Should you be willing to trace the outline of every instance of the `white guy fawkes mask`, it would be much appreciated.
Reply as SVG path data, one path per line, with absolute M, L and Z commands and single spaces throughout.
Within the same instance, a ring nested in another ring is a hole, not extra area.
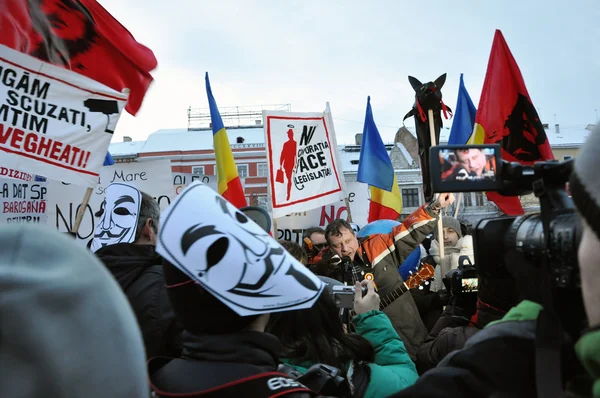
M 253 315 L 311 307 L 323 290 L 324 283 L 290 254 L 264 230 L 208 186 L 195 181 L 183 191 L 162 215 L 156 251 L 166 259 L 226 305 L 241 316 Z
M 113 183 L 108 186 L 105 191 L 105 198 L 101 205 L 102 215 L 99 217 L 90 251 L 95 252 L 102 247 L 119 243 L 132 243 L 135 238 L 141 203 L 141 194 L 139 190 L 133 186 L 120 183 Z

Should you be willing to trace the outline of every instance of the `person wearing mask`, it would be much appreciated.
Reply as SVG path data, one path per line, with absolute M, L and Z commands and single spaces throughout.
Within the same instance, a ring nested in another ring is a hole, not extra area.
M 132 219 L 131 223 L 135 225 L 135 233 L 130 242 L 123 240 L 117 243 L 110 241 L 106 244 L 102 243 L 95 253 L 113 275 L 127 296 L 137 318 L 143 335 L 148 358 L 159 356 L 178 356 L 181 349 L 181 326 L 177 324 L 176 319 L 168 298 L 161 260 L 155 249 L 159 228 L 160 208 L 155 199 L 146 193 L 132 189 L 131 197 L 135 198 L 135 191 L 142 195 L 138 210 L 125 208 L 129 203 L 114 204 L 120 200 L 112 201 L 109 190 L 101 209 L 96 215 L 100 220 L 100 225 L 112 226 L 126 223 L 115 220 L 127 217 Z M 116 231 L 107 229 L 106 236 L 114 236 Z M 138 212 L 137 220 L 132 216 Z
M 600 125 L 587 138 L 575 161 L 569 184 L 570 192 L 582 226 L 582 234 L 577 253 L 581 284 L 581 292 L 562 291 L 561 297 L 556 297 L 555 306 L 559 316 L 570 321 L 562 321 L 562 329 L 570 333 L 563 337 L 559 362 L 556 356 L 545 356 L 546 360 L 537 362 L 536 341 L 538 323 L 545 310 L 540 304 L 540 281 L 549 277 L 543 274 L 538 264 L 531 264 L 522 253 L 512 249 L 505 254 L 504 263 L 511 275 L 515 278 L 522 301 L 508 312 L 502 320 L 491 323 L 466 342 L 463 349 L 446 356 L 435 368 L 428 371 L 412 386 L 391 397 L 483 397 L 590 396 L 600 398 L 600 283 L 600 272 L 596 260 L 600 254 L 600 181 L 595 172 L 600 166 Z M 552 378 L 540 379 L 540 388 L 546 389 L 551 387 L 552 391 L 538 391 L 537 377 L 541 367 L 560 366 L 559 373 Z M 579 323 L 580 317 L 587 320 L 588 329 L 582 331 Z
M 473 237 L 469 235 L 463 236 L 460 222 L 455 218 L 447 216 L 442 216 L 443 232 L 443 237 L 438 236 L 437 227 L 434 231 L 434 235 L 435 239 L 431 242 L 431 246 L 429 252 L 436 264 L 434 278 L 431 284 L 431 290 L 435 292 L 442 290 L 444 287 L 442 280 L 450 271 L 458 268 L 465 256 L 474 265 Z M 440 258 L 440 242 L 442 241 L 444 245 L 444 257 Z
M 133 312 L 125 296 L 114 279 L 99 260 L 70 237 L 44 225 L 28 224 L 3 224 L 0 228 L 0 320 L 0 397 L 15 398 L 74 398 L 78 397 L 99 398 L 148 398 L 148 388 L 143 339 Z
M 278 339 L 264 330 L 273 312 L 306 308 L 314 304 L 325 285 L 303 265 L 282 248 L 265 230 L 242 212 L 207 186 L 199 183 L 191 183 L 162 214 L 157 250 L 163 257 L 163 269 L 170 302 L 178 320 L 183 327 L 181 355 L 173 358 L 153 358 L 147 363 L 152 392 L 158 397 L 184 396 L 189 397 L 304 397 L 315 396 L 309 389 L 286 374 L 279 372 L 281 346 Z
M 266 330 L 278 337 L 283 347 L 281 360 L 285 364 L 304 374 L 314 364 L 323 363 L 342 370 L 345 374 L 353 392 L 353 397 L 384 397 L 413 384 L 418 377 L 415 366 L 407 352 L 403 343 L 386 315 L 379 310 L 380 300 L 372 281 L 363 281 L 355 285 L 354 310 L 355 315 L 352 321 L 357 334 L 347 334 L 340 317 L 340 313 L 332 297 L 332 287 L 336 285 L 344 286 L 339 282 L 329 279 L 328 288 L 319 298 L 314 306 L 309 309 L 287 312 L 273 315 Z M 367 286 L 367 294 L 363 296 L 361 286 Z
M 359 241 L 348 222 L 342 219 L 335 220 L 326 227 L 326 235 L 330 251 L 341 259 L 347 258 L 344 264 L 344 282 L 351 284 L 364 279 L 373 279 L 382 301 L 382 309 L 390 319 L 412 359 L 415 360 L 418 348 L 427 336 L 427 331 L 411 294 L 405 294 L 408 289 L 398 270 L 402 263 L 427 235 L 431 233 L 437 224 L 437 218 L 442 208 L 449 206 L 455 199 L 453 194 L 440 194 L 433 203 L 422 206 L 405 219 L 400 225 L 393 227 L 391 233 L 370 235 Z

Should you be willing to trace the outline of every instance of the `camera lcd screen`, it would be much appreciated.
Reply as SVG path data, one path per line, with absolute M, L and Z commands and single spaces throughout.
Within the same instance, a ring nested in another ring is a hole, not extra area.
M 461 283 L 462 293 L 466 293 L 477 292 L 478 290 L 478 278 L 474 277 L 476 278 L 465 278 L 461 279 Z
M 496 145 L 453 145 L 451 146 L 440 146 L 431 148 L 431 171 L 433 188 L 435 192 L 460 192 L 494 190 L 502 184 L 500 173 L 501 159 L 500 147 Z
M 496 181 L 496 162 L 494 148 L 461 148 L 459 149 L 440 149 L 440 155 L 441 177 L 442 181 L 447 181 L 451 182 L 455 181 L 466 182 L 481 180 L 487 180 Z

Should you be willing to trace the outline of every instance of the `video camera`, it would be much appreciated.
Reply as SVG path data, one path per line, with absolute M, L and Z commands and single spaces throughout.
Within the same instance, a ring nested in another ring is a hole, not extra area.
M 495 191 L 504 196 L 526 195 L 532 193 L 539 199 L 541 212 L 517 217 L 503 217 L 481 220 L 474 230 L 475 264 L 478 275 L 490 278 L 503 278 L 509 276 L 503 260 L 505 253 L 512 249 L 522 252 L 527 260 L 538 267 L 546 260 L 554 288 L 578 289 L 581 285 L 577 259 L 577 250 L 581 236 L 581 225 L 575 211 L 573 203 L 566 191 L 566 185 L 573 169 L 573 160 L 563 161 L 543 161 L 528 165 L 501 160 L 501 145 L 449 145 L 430 147 L 432 185 L 434 192 L 456 192 Z

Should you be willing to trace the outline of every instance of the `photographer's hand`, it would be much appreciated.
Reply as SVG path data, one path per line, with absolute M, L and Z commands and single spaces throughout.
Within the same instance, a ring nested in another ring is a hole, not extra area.
M 355 291 L 354 312 L 358 315 L 366 312 L 374 310 L 379 310 L 380 306 L 380 299 L 379 295 L 375 292 L 374 285 L 373 281 L 364 280 L 360 283 L 356 282 L 355 287 Z M 362 291 L 362 286 L 367 286 L 367 293 L 363 298 Z

